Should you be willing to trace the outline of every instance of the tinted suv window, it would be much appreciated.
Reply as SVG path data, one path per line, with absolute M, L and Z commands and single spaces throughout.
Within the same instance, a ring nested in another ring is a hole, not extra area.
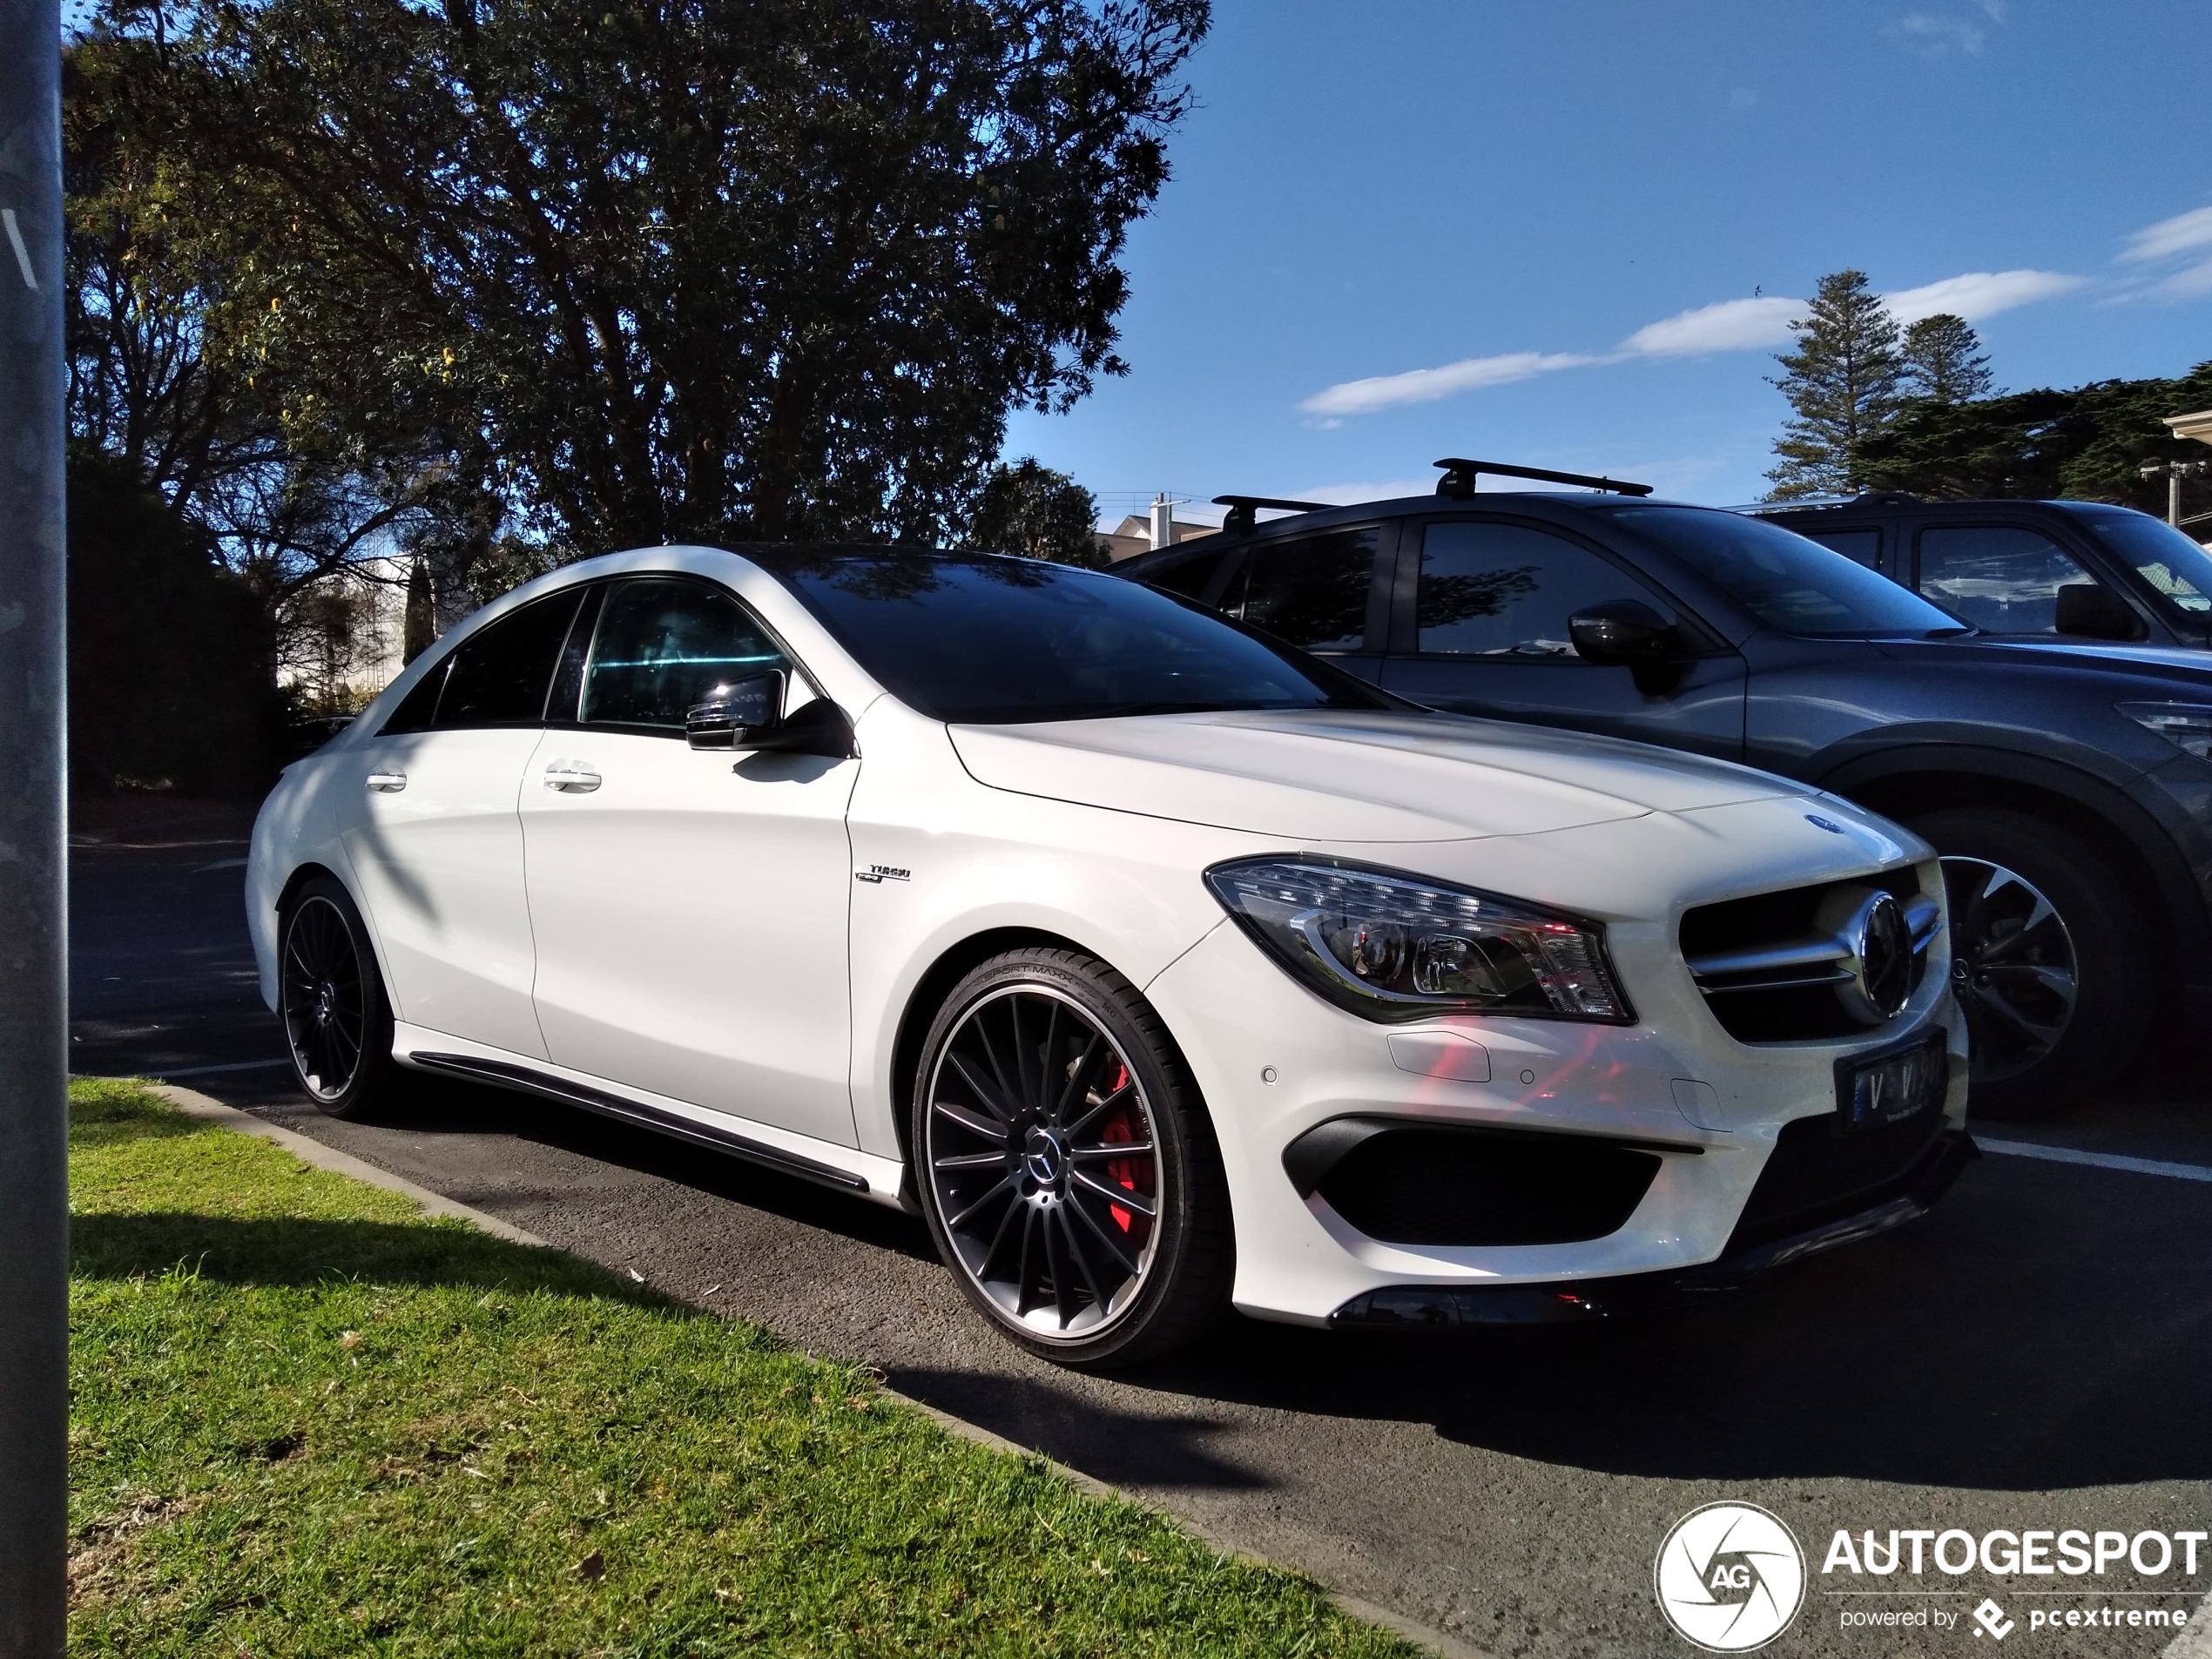
M 792 665 L 748 611 L 726 593 L 683 580 L 652 578 L 624 582 L 614 587 L 605 599 L 583 678 L 579 718 L 582 724 L 638 727 L 681 735 L 688 709 L 706 698 L 715 685 Z
M 2075 560 L 2040 532 L 2021 526 L 1927 527 L 1919 537 L 1919 586 L 1921 593 L 1979 627 L 2000 634 L 2054 633 L 2058 590 L 2061 586 L 2095 582 Z
M 1365 649 L 1369 599 L 1380 533 L 1374 526 L 1260 545 L 1251 550 L 1244 570 L 1224 597 L 1222 608 L 1251 624 L 1310 651 L 1354 651 Z
M 1224 551 L 1218 547 L 1188 555 L 1166 559 L 1146 571 L 1142 578 L 1149 583 L 1193 599 L 1202 599 L 1219 565 Z
M 1671 615 L 1664 602 L 1605 559 L 1575 543 L 1533 527 L 1495 522 L 1443 522 L 1428 524 L 1423 533 L 1418 604 L 1419 650 L 1424 653 L 1574 657 L 1568 618 L 1591 604 L 1629 598 L 1641 599 Z

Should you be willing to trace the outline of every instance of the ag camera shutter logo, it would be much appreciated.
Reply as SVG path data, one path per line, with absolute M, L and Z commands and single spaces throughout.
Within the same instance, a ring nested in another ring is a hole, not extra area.
M 1655 1588 L 1661 1611 L 1673 1629 L 1687 1641 L 1711 1653 L 1742 1653 L 1764 1647 L 1786 1630 L 1803 1604 L 1806 1575 L 1804 1556 L 1793 1534 L 1776 1515 L 1757 1506 L 1724 1501 L 1703 1506 L 1678 1521 L 1662 1541 L 1655 1564 Z

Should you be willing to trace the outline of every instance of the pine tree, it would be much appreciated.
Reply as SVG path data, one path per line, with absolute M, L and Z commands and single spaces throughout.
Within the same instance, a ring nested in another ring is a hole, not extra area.
M 1990 395 L 1994 383 L 1977 334 L 1964 318 L 1950 314 L 1936 314 L 1909 325 L 1902 335 L 1903 389 L 1907 396 L 1949 406 Z
M 1855 455 L 1859 444 L 1886 424 L 1898 408 L 1903 363 L 1898 325 L 1861 271 L 1845 270 L 1822 278 L 1806 317 L 1790 325 L 1798 341 L 1794 350 L 1777 355 L 1786 374 L 1775 381 L 1795 412 L 1774 447 L 1781 462 L 1767 475 L 1775 485 L 1768 498 L 1781 500 L 1818 495 L 1852 493 L 1861 482 Z

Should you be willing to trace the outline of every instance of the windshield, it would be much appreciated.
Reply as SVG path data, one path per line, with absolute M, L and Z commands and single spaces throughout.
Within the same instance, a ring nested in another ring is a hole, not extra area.
M 2148 583 L 2168 606 L 2201 624 L 2212 614 L 2212 555 L 2182 532 L 2148 515 L 2117 507 L 2073 508 L 2075 517 L 2087 524 L 2108 553 L 2123 562 Z
M 1954 636 L 1968 631 L 1956 617 L 1839 553 L 1760 518 L 1716 509 L 1676 506 L 1636 505 L 1603 509 L 1726 591 L 1767 626 L 1794 635 L 1823 637 Z
M 1350 677 L 1268 644 L 1220 619 L 1131 581 L 1066 566 L 1001 556 L 840 552 L 780 563 L 778 571 L 863 666 L 908 706 L 948 723 L 1001 724 L 1215 710 L 1382 706 L 1386 700 Z

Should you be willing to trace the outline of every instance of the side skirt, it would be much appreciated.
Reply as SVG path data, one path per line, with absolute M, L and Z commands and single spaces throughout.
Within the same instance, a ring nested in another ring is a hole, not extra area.
M 785 1173 L 860 1196 L 873 1196 L 867 1177 L 698 1121 L 518 1064 L 473 1055 L 416 1050 L 403 1058 L 423 1069 L 545 1096 L 678 1138 Z

